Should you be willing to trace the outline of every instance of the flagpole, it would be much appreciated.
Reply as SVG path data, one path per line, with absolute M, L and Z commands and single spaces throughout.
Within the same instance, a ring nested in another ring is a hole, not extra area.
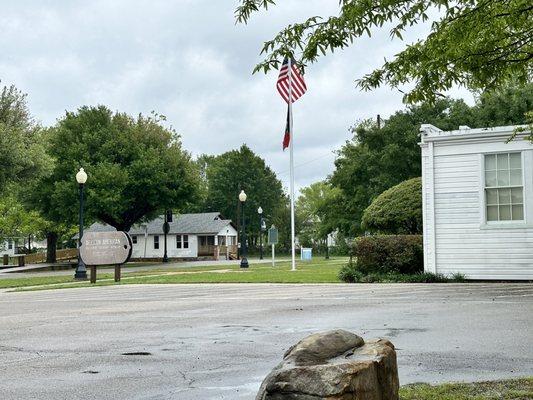
M 291 257 L 292 265 L 291 270 L 294 271 L 296 270 L 295 244 L 295 218 L 294 195 L 294 158 L 293 154 L 294 150 L 294 135 L 293 128 L 292 105 L 292 58 L 289 58 L 288 62 L 289 96 L 289 126 L 290 140 L 289 145 L 290 149 L 290 191 L 291 225 Z

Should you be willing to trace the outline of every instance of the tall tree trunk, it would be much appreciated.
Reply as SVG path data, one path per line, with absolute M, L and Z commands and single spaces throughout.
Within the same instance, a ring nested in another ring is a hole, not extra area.
M 56 251 L 57 247 L 58 235 L 56 232 L 47 232 L 46 236 L 47 238 L 47 255 L 46 262 L 49 263 L 55 263 L 56 261 Z

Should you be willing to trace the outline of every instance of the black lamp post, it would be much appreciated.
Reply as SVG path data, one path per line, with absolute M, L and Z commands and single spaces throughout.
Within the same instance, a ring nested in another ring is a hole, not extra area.
M 87 180 L 87 175 L 82 167 L 76 174 L 76 180 L 79 185 L 79 247 L 81 246 L 81 242 L 83 235 L 83 226 L 84 194 L 84 185 Z M 87 272 L 86 267 L 80 255 L 78 249 L 78 262 L 74 278 L 78 280 L 87 280 Z
M 242 246 L 242 255 L 241 259 L 240 268 L 248 268 L 249 266 L 247 258 L 247 246 L 245 226 L 244 207 L 247 196 L 243 189 L 240 193 L 239 196 L 239 201 L 241 202 L 242 216 L 242 234 L 241 238 Z
M 263 232 L 266 227 L 265 221 L 264 220 L 262 216 L 263 211 L 262 207 L 259 207 L 257 211 L 259 215 L 260 219 L 259 242 L 260 240 L 260 260 L 263 260 L 263 247 L 262 240 Z
M 169 223 L 172 222 L 172 211 L 168 209 L 165 213 L 163 228 L 164 236 L 164 250 L 163 263 L 168 263 L 167 242 L 167 236 L 170 230 L 170 226 Z

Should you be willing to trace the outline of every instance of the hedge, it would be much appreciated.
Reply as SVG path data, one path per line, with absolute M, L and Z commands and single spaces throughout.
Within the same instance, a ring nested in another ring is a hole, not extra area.
M 403 182 L 387 190 L 374 199 L 370 205 L 363 213 L 361 226 L 363 230 L 375 233 L 398 234 L 422 234 L 422 187 L 421 178 L 414 178 Z
M 423 241 L 421 235 L 375 235 L 373 236 L 366 236 L 357 238 L 354 243 L 353 254 L 356 258 L 355 265 L 357 270 L 364 274 L 373 273 L 392 273 L 411 274 L 423 272 L 424 267 L 423 260 Z

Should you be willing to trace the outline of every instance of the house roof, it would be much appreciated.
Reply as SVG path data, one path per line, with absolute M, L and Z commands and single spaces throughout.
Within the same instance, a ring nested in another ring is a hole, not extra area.
M 509 138 L 515 131 L 518 137 L 526 136 L 529 132 L 529 127 L 526 125 L 502 126 L 485 128 L 476 128 L 474 129 L 467 126 L 460 126 L 458 130 L 444 131 L 430 124 L 422 124 L 420 128 L 422 143 L 442 141 L 473 139 L 483 139 L 499 137 Z
M 173 215 L 173 222 L 169 223 L 170 227 L 169 234 L 216 234 L 229 225 L 233 225 L 231 220 L 223 219 L 219 212 L 211 212 L 209 213 L 183 214 Z M 163 229 L 164 217 L 162 214 L 153 220 L 135 225 L 127 232 L 131 235 L 158 234 L 163 234 Z M 93 223 L 86 231 L 99 232 L 112 231 L 117 230 L 110 225 L 99 223 Z

